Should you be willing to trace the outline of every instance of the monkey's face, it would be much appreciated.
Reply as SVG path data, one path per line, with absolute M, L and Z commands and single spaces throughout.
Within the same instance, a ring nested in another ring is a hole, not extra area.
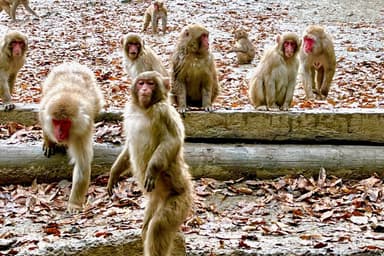
M 135 85 L 135 90 L 137 94 L 138 101 L 140 106 L 144 108 L 147 108 L 153 104 L 153 95 L 155 94 L 156 86 L 157 86 L 154 80 L 152 79 L 138 79 Z
M 247 38 L 248 36 L 246 31 L 242 30 L 237 30 L 236 32 L 235 30 L 234 36 L 236 40 L 238 40 L 242 38 Z
M 169 87 L 168 80 L 163 78 L 157 71 L 146 71 L 139 74 L 133 84 L 132 92 L 133 100 L 135 104 L 145 109 L 146 109 L 159 102 L 167 99 L 168 95 Z
M 286 58 L 290 58 L 294 56 L 297 48 L 297 45 L 295 41 L 293 40 L 285 40 L 283 43 L 283 49 L 284 55 Z
M 128 56 L 131 60 L 135 60 L 139 56 L 141 49 L 141 44 L 137 42 L 131 42 L 127 43 L 126 47 L 125 51 L 126 50 Z
M 303 41 L 303 49 L 306 54 L 310 54 L 314 53 L 314 47 L 316 42 L 315 38 L 312 37 L 307 35 L 308 36 L 304 36 Z
M 24 41 L 22 40 L 15 40 L 17 39 L 13 40 L 9 43 L 9 47 L 13 57 L 18 57 L 23 56 L 25 51 L 26 45 Z

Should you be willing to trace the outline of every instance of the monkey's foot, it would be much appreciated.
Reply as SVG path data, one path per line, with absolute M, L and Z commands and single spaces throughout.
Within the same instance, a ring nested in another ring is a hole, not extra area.
M 257 106 L 255 109 L 258 111 L 267 111 L 268 110 L 266 105 L 260 105 L 262 106 Z
M 204 106 L 204 110 L 207 112 L 212 112 L 213 111 L 213 107 L 210 105 L 205 107 Z
M 81 205 L 74 203 L 68 202 L 67 211 L 68 213 L 72 214 L 76 214 L 81 212 L 83 208 L 82 205 Z
M 184 115 L 187 110 L 188 109 L 184 106 L 182 107 L 178 107 L 177 110 L 180 114 Z
M 7 112 L 12 110 L 15 109 L 15 105 L 12 103 L 8 103 L 4 105 L 4 111 Z

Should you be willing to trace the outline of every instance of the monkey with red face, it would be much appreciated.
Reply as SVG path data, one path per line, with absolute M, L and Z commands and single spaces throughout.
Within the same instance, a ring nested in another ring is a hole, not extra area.
M 303 37 L 303 42 L 300 54 L 300 59 L 302 67 L 302 80 L 307 99 L 314 99 L 314 92 L 319 99 L 326 99 L 328 95 L 336 67 L 336 59 L 332 39 L 330 35 L 326 33 L 323 27 L 316 25 L 311 25 L 306 28 Z
M 40 122 L 43 130 L 43 148 L 44 154 L 48 157 L 54 154 L 59 147 L 66 146 L 72 163 L 74 163 L 72 188 L 67 209 L 70 212 L 76 212 L 82 209 L 90 181 L 91 173 L 91 162 L 93 158 L 93 131 L 94 119 L 101 109 L 103 105 L 103 98 L 100 90 L 96 83 L 95 77 L 92 71 L 86 67 L 78 63 L 64 63 L 54 68 L 48 76 L 42 87 L 43 93 L 39 115 Z

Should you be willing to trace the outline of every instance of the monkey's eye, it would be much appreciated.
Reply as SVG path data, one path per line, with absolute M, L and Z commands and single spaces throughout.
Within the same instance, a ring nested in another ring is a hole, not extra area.
M 143 84 L 144 86 L 144 80 L 139 80 L 137 83 L 137 84 L 142 86 Z
M 19 45 L 21 47 L 25 46 L 24 45 L 24 43 L 19 41 L 12 41 L 11 44 L 12 47 Z

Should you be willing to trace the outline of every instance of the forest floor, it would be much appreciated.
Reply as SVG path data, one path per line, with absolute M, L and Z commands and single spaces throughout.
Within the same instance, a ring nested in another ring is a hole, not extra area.
M 282 177 L 275 180 L 252 180 L 218 181 L 207 178 L 195 180 L 196 201 L 194 211 L 183 227 L 187 245 L 187 255 L 384 255 L 384 191 L 382 179 L 375 176 L 360 181 L 344 180 L 337 177 L 327 177 L 325 171 L 321 171 L 319 177 Z M 308 109 L 369 108 L 373 109 L 384 108 L 384 8 L 381 0 L 334 1 L 274 0 L 205 1 L 199 0 L 185 1 L 167 1 L 169 11 L 168 34 L 162 35 L 142 34 L 145 40 L 161 57 L 167 68 L 179 33 L 185 25 L 196 22 L 204 24 L 208 29 L 222 90 L 215 105 L 215 109 L 251 109 L 247 97 L 247 81 L 266 47 L 272 44 L 277 34 L 289 31 L 301 34 L 306 25 L 321 24 L 333 35 L 337 61 L 337 68 L 328 101 L 306 102 L 300 81 L 296 88 L 292 109 L 304 111 Z M 31 7 L 44 18 L 35 19 L 28 13 L 18 10 L 18 22 L 11 22 L 4 12 L 0 13 L 0 32 L 15 28 L 27 34 L 29 39 L 28 59 L 18 78 L 14 95 L 15 103 L 39 103 L 41 95 L 40 86 L 52 67 L 64 61 L 76 60 L 92 68 L 105 95 L 106 108 L 122 108 L 129 97 L 130 80 L 122 69 L 119 38 L 127 32 L 141 32 L 143 13 L 150 1 L 134 1 L 124 4 L 117 1 L 87 0 L 83 1 L 31 0 Z M 122 180 L 114 198 L 108 198 L 105 188 L 106 177 L 98 177 L 89 188 L 87 209 L 77 216 L 66 216 L 64 212 L 71 182 L 64 181 L 48 184 L 14 185 L 0 186 L 0 255 L 39 255 L 49 247 L 74 245 L 78 242 L 108 239 L 125 230 L 140 229 L 145 202 L 133 179 Z M 240 66 L 235 63 L 235 54 L 227 52 L 234 43 L 232 31 L 238 27 L 245 27 L 258 52 L 252 64 Z M 21 125 L 0 124 L 0 139 L 7 144 L 16 130 L 25 129 L 27 133 L 40 133 L 38 127 L 28 128 Z M 120 135 L 121 127 L 116 124 L 112 133 Z M 38 141 L 40 136 L 31 136 Z M 104 128 L 99 125 L 97 132 Z

